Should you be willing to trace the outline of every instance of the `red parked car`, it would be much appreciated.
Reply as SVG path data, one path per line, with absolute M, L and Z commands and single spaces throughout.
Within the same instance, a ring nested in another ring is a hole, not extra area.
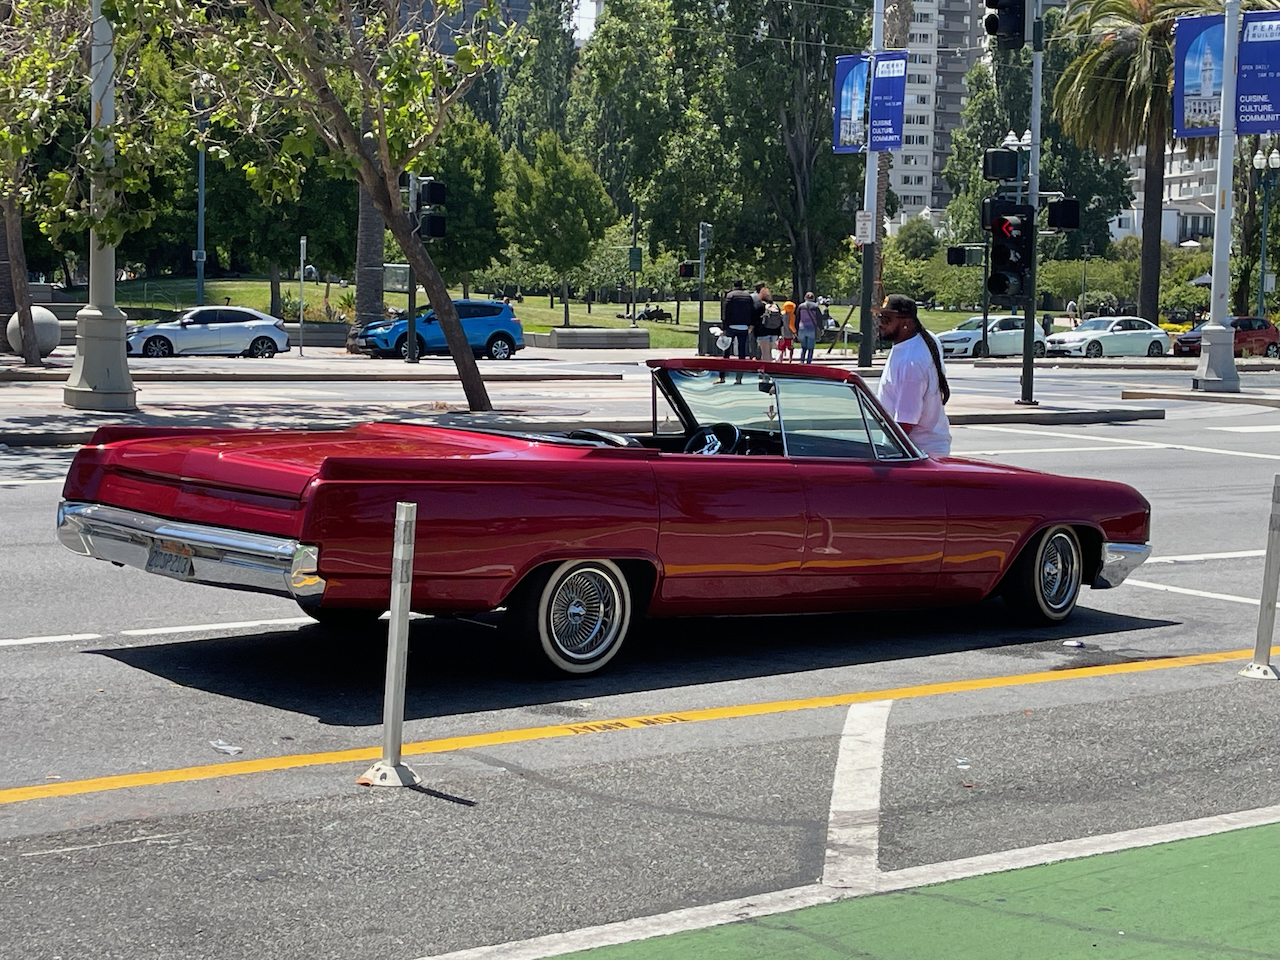
M 637 617 L 808 612 L 971 604 L 997 593 L 1032 622 L 1055 623 L 1071 615 L 1082 586 L 1115 587 L 1148 555 L 1149 504 L 1129 485 L 921 454 L 853 373 L 811 366 L 714 359 L 651 360 L 654 410 L 652 432 L 634 437 L 587 428 L 549 436 L 384 422 L 326 432 L 103 427 L 72 463 L 57 516 L 60 540 L 76 553 L 182 580 L 292 597 L 317 620 L 382 629 L 372 619 L 388 607 L 395 503 L 407 499 L 419 504 L 412 608 L 428 614 L 505 610 L 506 623 L 558 670 L 589 674 L 612 660 Z
M 1268 320 L 1258 317 L 1229 317 L 1226 322 L 1234 328 L 1234 355 L 1239 358 L 1245 355 L 1272 358 L 1280 357 L 1280 331 Z M 1178 335 L 1173 343 L 1172 352 L 1174 356 L 1199 356 L 1201 351 L 1201 329 L 1206 321 L 1194 325 L 1188 333 Z

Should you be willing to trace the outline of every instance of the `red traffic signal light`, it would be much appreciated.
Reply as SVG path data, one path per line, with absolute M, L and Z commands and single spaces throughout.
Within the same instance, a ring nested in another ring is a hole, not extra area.
M 698 261 L 683 261 L 678 264 L 678 276 L 682 278 L 691 278 L 697 275 Z
M 1011 306 L 1021 301 L 1030 291 L 1035 245 L 1036 209 L 1029 205 L 997 201 L 992 204 L 990 227 L 992 235 L 991 256 L 991 272 L 987 281 L 987 289 L 995 300 Z

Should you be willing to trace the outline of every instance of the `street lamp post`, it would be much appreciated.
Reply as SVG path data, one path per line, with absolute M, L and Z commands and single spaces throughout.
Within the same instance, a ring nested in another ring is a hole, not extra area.
M 1271 191 L 1275 186 L 1280 165 L 1280 149 L 1274 148 L 1265 156 L 1261 147 L 1255 154 L 1252 161 L 1254 167 L 1258 172 L 1263 192 L 1263 206 L 1261 230 L 1261 248 L 1260 271 L 1257 306 L 1257 316 L 1265 318 L 1265 296 L 1267 261 L 1267 247 L 1269 224 L 1269 208 Z
M 136 409 L 136 393 L 129 370 L 125 344 L 126 317 L 115 304 L 115 245 L 103 243 L 96 230 L 91 230 L 89 241 L 89 277 L 88 304 L 77 313 L 76 352 L 71 372 L 64 388 L 63 403 L 71 408 L 104 411 L 132 411 Z M 102 12 L 102 0 L 92 0 L 90 57 L 92 117 L 94 127 L 103 132 L 102 148 L 108 165 L 112 163 L 113 149 L 111 128 L 115 122 L 113 30 Z M 97 177 L 91 187 L 91 205 L 98 212 L 111 200 L 110 188 Z

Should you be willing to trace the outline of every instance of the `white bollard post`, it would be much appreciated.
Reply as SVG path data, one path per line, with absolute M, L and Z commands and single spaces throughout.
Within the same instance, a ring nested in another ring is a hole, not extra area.
M 1270 516 L 1256 645 L 1252 661 L 1240 671 L 1239 675 L 1246 678 L 1275 680 L 1280 678 L 1269 662 L 1270 650 L 1274 633 L 1277 597 L 1280 587 L 1280 476 L 1276 476 Z
M 408 627 L 411 617 L 410 611 L 417 503 L 399 502 L 396 509 L 395 532 L 391 576 L 391 605 L 389 622 L 386 679 L 384 693 L 384 734 L 382 758 L 357 780 L 358 784 L 368 786 L 412 786 L 421 782 L 421 777 L 402 761 L 403 725 L 406 688 Z

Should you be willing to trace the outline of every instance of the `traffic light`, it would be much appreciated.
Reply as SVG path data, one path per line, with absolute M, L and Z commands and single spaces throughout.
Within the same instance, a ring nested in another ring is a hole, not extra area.
M 704 221 L 699 223 L 699 250 L 705 250 L 710 249 L 712 245 L 712 224 Z
M 437 208 L 446 203 L 447 191 L 445 184 L 431 177 L 420 179 L 418 187 L 418 211 L 419 219 L 418 234 L 423 240 L 444 238 L 446 234 L 446 218 Z
M 1075 198 L 1064 198 L 1057 200 L 1051 200 L 1047 206 L 1048 218 L 1047 216 L 1048 226 L 1052 229 L 1066 230 L 1071 229 L 1078 229 L 1080 225 L 1080 201 Z
M 1011 181 L 1020 179 L 1021 175 L 1019 156 L 1017 151 L 1004 148 L 987 149 L 983 156 L 983 179 L 989 181 Z
M 985 31 L 988 36 L 995 38 L 999 49 L 1008 50 L 1022 49 L 1026 42 L 1026 30 L 1029 19 L 1027 13 L 1028 0 L 985 0 L 987 14 L 984 21 Z
M 987 288 L 994 301 L 1002 305 L 1013 306 L 1025 299 L 1030 292 L 1031 276 L 1035 248 L 1036 212 L 1034 206 L 1001 201 L 992 205 L 991 228 L 992 235 L 991 258 L 991 270 L 987 283 Z
M 682 278 L 692 278 L 697 276 L 698 261 L 684 261 L 679 263 L 678 268 L 678 276 Z
M 419 184 L 419 209 L 435 206 L 444 205 L 447 201 L 447 189 L 445 184 L 430 177 L 422 179 Z
M 947 263 L 951 266 L 981 266 L 983 262 L 983 251 L 982 246 L 962 245 L 960 246 L 948 246 L 947 251 Z

